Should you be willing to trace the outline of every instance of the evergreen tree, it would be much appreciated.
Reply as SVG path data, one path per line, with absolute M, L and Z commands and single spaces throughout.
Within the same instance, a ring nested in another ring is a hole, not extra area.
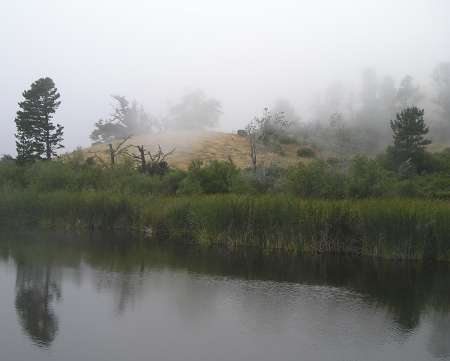
M 52 122 L 53 115 L 56 111 L 60 104 L 60 95 L 52 79 L 48 78 L 40 78 L 31 85 L 30 89 L 23 92 L 24 100 L 18 104 L 20 109 L 18 112 L 15 119 L 17 131 L 16 135 L 16 141 L 17 159 L 20 161 L 31 161 L 44 158 L 49 160 L 56 154 L 56 150 L 62 148 L 63 134 L 63 126 Z
M 393 148 L 391 150 L 394 160 L 397 165 L 400 165 L 406 162 L 412 163 L 419 171 L 424 159 L 425 151 L 425 146 L 431 144 L 431 141 L 424 136 L 429 132 L 429 130 L 425 123 L 424 116 L 424 110 L 414 106 L 403 109 L 396 115 L 396 119 L 389 121 L 393 132 L 394 144 Z

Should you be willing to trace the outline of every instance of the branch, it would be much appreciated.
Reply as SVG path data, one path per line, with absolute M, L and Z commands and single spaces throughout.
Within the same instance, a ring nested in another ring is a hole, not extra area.
M 129 140 L 132 136 L 131 134 L 123 138 L 123 140 L 116 146 L 115 151 L 116 152 L 118 152 L 123 144 Z

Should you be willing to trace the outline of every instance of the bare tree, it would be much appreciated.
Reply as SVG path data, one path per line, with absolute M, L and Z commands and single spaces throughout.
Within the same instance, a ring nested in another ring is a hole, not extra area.
M 247 138 L 250 146 L 250 154 L 252 167 L 255 171 L 257 167 L 257 153 L 258 143 L 262 142 L 262 143 L 266 144 L 270 141 L 270 137 L 283 129 L 289 127 L 290 123 L 285 117 L 283 112 L 271 112 L 268 108 L 264 108 L 263 116 L 259 117 L 254 117 L 248 124 L 245 129 Z
M 125 137 L 116 145 L 111 144 L 113 143 L 109 143 L 106 151 L 108 154 L 110 161 L 110 166 L 113 167 L 115 166 L 117 159 L 120 155 L 125 154 L 127 151 L 131 146 L 132 145 L 125 145 L 125 144 L 132 136 L 130 135 Z M 98 156 L 98 152 L 89 152 L 89 153 L 94 155 L 95 159 L 99 160 L 102 164 L 106 164 L 102 157 Z
M 165 154 L 160 145 L 158 145 L 158 150 L 153 153 L 147 150 L 144 145 L 130 145 L 130 147 L 136 148 L 138 152 L 137 154 L 129 152 L 127 147 L 125 154 L 139 164 L 139 168 L 142 173 L 153 175 L 163 175 L 168 169 L 168 164 L 166 160 L 169 156 L 173 154 L 175 150 L 175 148 Z
M 127 135 L 129 136 L 124 137 L 122 141 L 120 142 L 115 146 L 111 143 L 108 144 L 108 148 L 110 157 L 111 166 L 115 166 L 117 158 L 122 154 L 126 152 L 127 150 L 131 145 L 128 145 L 124 146 L 124 145 L 131 137 L 131 135 Z
M 253 169 L 256 170 L 257 164 L 257 154 L 256 145 L 258 137 L 258 129 L 259 131 L 258 125 L 256 121 L 256 117 L 249 122 L 245 129 L 249 143 L 250 149 L 250 154 L 252 166 Z

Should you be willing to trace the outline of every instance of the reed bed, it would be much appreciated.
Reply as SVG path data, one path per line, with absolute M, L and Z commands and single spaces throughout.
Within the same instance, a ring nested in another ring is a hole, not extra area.
M 280 249 L 296 253 L 343 253 L 376 256 L 387 258 L 450 260 L 450 201 L 406 199 L 329 200 L 302 199 L 297 197 L 277 195 L 254 196 L 246 195 L 220 195 L 181 197 L 151 197 L 123 195 L 117 193 L 92 191 L 39 193 L 25 190 L 2 192 L 0 200 L 0 222 L 3 227 L 16 227 L 28 225 L 38 225 L 48 227 L 83 227 L 91 229 L 127 229 L 144 231 L 151 238 L 176 242 L 198 243 L 206 246 L 223 245 L 230 247 L 249 246 L 270 250 Z

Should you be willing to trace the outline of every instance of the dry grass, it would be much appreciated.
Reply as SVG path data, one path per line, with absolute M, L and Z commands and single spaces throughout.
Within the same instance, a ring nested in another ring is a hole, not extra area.
M 197 159 L 205 161 L 214 160 L 227 160 L 231 158 L 234 163 L 240 168 L 245 168 L 250 166 L 249 146 L 246 138 L 235 134 L 209 131 L 185 131 L 183 132 L 168 132 L 154 135 L 136 136 L 131 138 L 126 144 L 141 145 L 145 145 L 145 147 L 154 152 L 159 144 L 165 153 L 175 148 L 174 152 L 168 159 L 169 165 L 176 168 L 183 169 L 187 169 L 192 160 Z M 300 161 L 309 161 L 301 158 L 299 158 L 296 153 L 299 146 L 295 145 L 282 145 L 283 154 L 279 154 L 274 152 L 269 149 L 262 148 L 260 151 L 258 162 L 265 165 L 276 164 L 284 167 L 296 164 Z M 106 145 L 95 145 L 85 150 L 88 153 L 94 153 L 107 160 Z

